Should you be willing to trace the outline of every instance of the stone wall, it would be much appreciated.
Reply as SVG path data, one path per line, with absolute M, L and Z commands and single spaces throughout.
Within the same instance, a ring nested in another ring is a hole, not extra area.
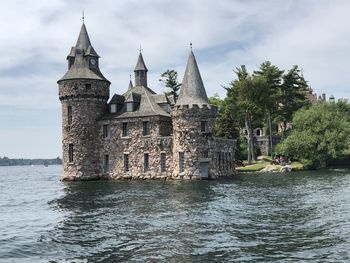
M 192 107 L 184 106 L 174 108 L 172 112 L 171 112 L 173 124 L 173 153 L 174 167 L 172 176 L 175 178 L 194 179 L 202 179 L 202 173 L 201 166 L 203 162 L 209 162 L 208 178 L 215 178 L 219 176 L 225 176 L 232 175 L 234 170 L 233 165 L 230 170 L 216 164 L 220 158 L 216 156 L 218 152 L 227 152 L 227 160 L 229 152 L 232 160 L 234 159 L 235 140 L 227 140 L 223 141 L 219 139 L 214 138 L 212 134 L 214 127 L 216 118 L 217 110 L 214 106 L 207 106 L 205 105 L 201 108 L 194 104 Z M 184 152 L 184 172 L 179 171 L 179 152 Z M 208 125 L 208 132 L 201 132 L 201 121 L 206 121 Z
M 102 166 L 99 157 L 99 150 L 101 143 L 99 132 L 100 130 L 97 121 L 105 112 L 107 106 L 107 102 L 109 94 L 109 84 L 107 81 L 91 80 L 65 80 L 59 82 L 59 95 L 62 105 L 62 139 L 63 161 L 63 173 L 61 177 L 62 180 L 88 180 L 97 179 L 101 176 Z M 73 162 L 69 162 L 69 144 L 73 144 Z M 72 106 L 72 122 L 68 124 L 68 106 Z
M 102 139 L 100 151 L 100 158 L 102 164 L 105 156 L 109 154 L 109 171 L 105 173 L 105 176 L 111 179 L 164 179 L 170 176 L 172 169 L 172 138 L 169 133 L 169 128 L 170 118 L 158 116 L 152 117 L 113 119 L 98 122 L 100 125 L 100 134 L 102 137 L 102 125 L 108 125 L 110 133 L 108 137 Z M 161 173 L 160 157 L 162 152 L 166 154 L 166 171 Z M 150 135 L 143 135 L 143 121 L 150 121 Z M 124 154 L 128 154 L 129 158 L 129 172 L 124 172 Z M 149 171 L 144 171 L 144 155 L 146 152 L 149 156 Z M 122 137 L 123 122 L 128 123 L 128 136 Z

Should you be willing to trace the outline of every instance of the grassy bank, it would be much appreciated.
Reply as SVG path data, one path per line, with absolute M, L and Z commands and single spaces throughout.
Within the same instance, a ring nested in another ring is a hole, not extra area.
M 243 161 L 243 165 L 245 166 L 236 167 L 236 170 L 239 172 L 258 172 L 262 170 L 268 166 L 271 165 L 272 160 L 271 157 L 267 156 L 259 156 L 257 161 L 250 165 L 249 166 L 247 161 Z M 297 171 L 304 170 L 304 168 L 302 164 L 298 162 L 293 162 L 289 165 L 291 165 L 293 171 Z M 284 166 L 277 165 L 277 168 L 278 166 L 280 168 Z

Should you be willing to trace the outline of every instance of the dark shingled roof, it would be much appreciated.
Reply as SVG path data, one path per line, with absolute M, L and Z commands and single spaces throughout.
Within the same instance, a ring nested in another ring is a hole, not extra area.
M 124 104 L 125 100 L 125 97 L 121 95 L 116 94 L 115 93 L 109 103 L 110 104 Z
M 140 52 L 137 63 L 135 67 L 134 71 L 141 70 L 143 70 L 148 71 L 148 70 L 144 62 L 144 60 L 141 52 Z
M 189 105 L 190 107 L 193 105 L 198 105 L 199 107 L 203 105 L 208 105 L 210 104 L 204 87 L 195 57 L 191 49 L 189 56 L 180 92 L 176 105 Z
M 72 48 L 67 58 L 74 57 L 74 62 L 73 64 L 62 78 L 58 82 L 63 80 L 74 79 L 91 79 L 108 81 L 103 75 L 100 71 L 98 67 L 94 68 L 90 68 L 88 60 L 85 56 L 90 56 L 98 58 L 99 57 L 95 50 L 93 49 L 84 23 L 83 22 L 76 45 L 76 46 Z
M 117 118 L 146 117 L 149 116 L 163 116 L 170 117 L 170 114 L 163 109 L 157 104 L 161 99 L 162 103 L 164 98 L 160 99 L 163 95 L 158 95 L 153 91 L 149 88 L 142 86 L 133 87 L 123 94 L 123 96 L 117 95 L 125 98 L 125 102 L 123 108 L 116 113 L 108 113 L 104 115 L 101 119 L 102 120 Z M 131 102 L 134 98 L 135 106 L 134 111 L 130 112 L 126 112 L 126 102 Z M 112 101 L 115 95 L 114 95 L 111 101 Z

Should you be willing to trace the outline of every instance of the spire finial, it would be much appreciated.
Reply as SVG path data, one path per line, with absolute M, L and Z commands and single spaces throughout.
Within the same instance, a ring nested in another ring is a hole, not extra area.
M 85 18 L 84 15 L 84 9 L 82 9 L 82 22 L 84 23 Z
M 140 52 L 140 54 L 143 50 L 141 46 L 141 43 L 140 46 L 138 50 Z
M 192 42 L 190 42 L 190 48 L 192 51 Z

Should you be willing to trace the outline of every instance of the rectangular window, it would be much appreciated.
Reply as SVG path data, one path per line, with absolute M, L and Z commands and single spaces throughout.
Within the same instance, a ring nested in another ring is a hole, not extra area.
M 123 123 L 122 126 L 122 136 L 124 137 L 128 136 L 128 123 Z
M 208 131 L 208 122 L 206 121 L 201 121 L 201 132 L 203 133 L 207 133 Z
M 103 125 L 103 138 L 108 138 L 109 136 L 109 126 L 107 125 Z
M 150 171 L 149 170 L 149 155 L 150 154 L 146 153 L 144 155 L 144 172 Z
M 126 111 L 128 112 L 132 112 L 133 110 L 133 102 L 127 102 L 126 105 Z
M 69 144 L 69 151 L 68 149 L 69 153 L 68 151 L 69 155 L 69 162 L 73 162 L 74 160 L 74 151 L 73 144 Z
M 165 172 L 166 170 L 166 153 L 161 153 L 160 160 L 161 172 Z
M 110 107 L 110 112 L 112 113 L 116 113 L 116 104 L 111 104 Z
M 124 154 L 124 172 L 128 172 L 129 170 L 129 155 L 128 154 Z
M 71 125 L 72 123 L 72 106 L 68 106 L 67 111 L 67 119 L 68 125 Z
M 229 163 L 229 170 L 232 170 L 232 158 L 231 160 L 232 156 L 231 158 L 231 152 L 228 153 Z
M 85 84 L 85 88 L 88 90 L 92 89 L 91 88 L 91 84 Z
M 184 172 L 185 164 L 184 152 L 179 152 L 179 173 L 183 173 Z
M 109 171 L 109 155 L 108 154 L 103 157 L 105 157 L 104 160 L 104 173 L 108 173 Z
M 143 121 L 143 135 L 149 135 L 150 133 L 150 126 L 149 128 L 150 124 L 149 121 Z
M 221 153 L 219 152 L 217 153 L 218 159 L 218 165 L 220 171 L 221 169 Z

